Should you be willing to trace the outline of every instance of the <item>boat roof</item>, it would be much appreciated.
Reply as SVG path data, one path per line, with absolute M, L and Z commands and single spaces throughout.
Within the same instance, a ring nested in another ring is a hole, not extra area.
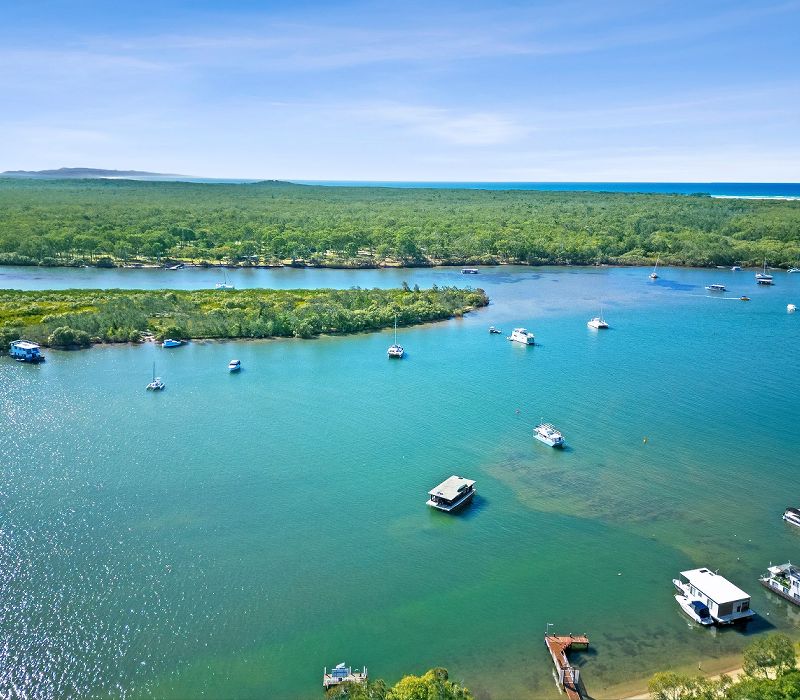
M 772 566 L 768 567 L 768 571 L 773 574 L 784 574 L 789 576 L 792 578 L 800 578 L 800 569 L 796 566 L 790 563 Z
M 24 340 L 16 340 L 11 343 L 11 346 L 16 347 L 27 350 L 32 349 L 38 349 L 40 346 L 37 344 L 30 341 Z
M 787 513 L 791 513 L 795 515 L 800 516 L 800 509 L 792 507 L 787 507 L 785 511 Z
M 695 587 L 718 604 L 747 599 L 751 596 L 720 575 L 706 568 L 700 568 L 692 570 L 682 571 L 681 575 Z
M 514 329 L 514 332 L 528 333 L 527 329 L 523 327 L 519 327 Z
M 453 475 L 437 486 L 429 491 L 429 495 L 434 496 L 441 497 L 447 500 L 453 500 L 459 496 L 464 490 L 473 486 L 477 482 L 455 475 Z

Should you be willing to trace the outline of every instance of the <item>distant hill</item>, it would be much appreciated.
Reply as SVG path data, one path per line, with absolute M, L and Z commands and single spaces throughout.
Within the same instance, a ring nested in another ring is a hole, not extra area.
M 133 177 L 164 177 L 175 176 L 170 174 L 131 170 L 117 170 L 90 168 L 65 168 L 35 171 L 18 170 L 1 172 L 0 176 L 7 177 L 36 178 L 103 178 L 116 177 L 120 178 Z

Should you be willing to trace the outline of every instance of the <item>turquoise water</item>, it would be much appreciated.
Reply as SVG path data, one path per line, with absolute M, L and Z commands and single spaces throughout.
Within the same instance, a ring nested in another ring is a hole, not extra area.
M 557 698 L 542 635 L 548 622 L 559 632 L 589 633 L 593 650 L 581 659 L 587 690 L 602 699 L 613 684 L 662 669 L 735 652 L 766 630 L 796 631 L 800 612 L 762 590 L 755 579 L 768 563 L 799 558 L 800 534 L 779 520 L 784 506 L 798 503 L 800 314 L 786 314 L 786 303 L 800 301 L 800 276 L 777 272 L 775 288 L 757 288 L 751 271 L 668 269 L 653 283 L 642 268 L 500 268 L 466 279 L 453 269 L 357 271 L 234 270 L 236 286 L 397 286 L 400 282 L 480 285 L 492 297 L 492 305 L 459 320 L 399 331 L 408 358 L 396 363 L 385 358 L 392 332 L 302 341 L 194 343 L 170 352 L 148 345 L 49 353 L 45 365 L 25 366 L 0 357 L 0 688 L 27 696 L 318 698 L 321 669 L 346 660 L 388 680 L 443 664 L 481 698 Z M 750 592 L 759 617 L 745 632 L 699 630 L 689 625 L 672 598 L 671 580 L 680 569 L 711 566 Z M 12 287 L 203 287 L 215 282 L 215 271 L 0 269 L 0 285 Z M 454 472 L 478 480 L 475 504 L 455 518 L 424 507 L 428 489 Z M 561 453 L 531 440 L 531 427 L 542 418 L 562 427 L 570 447 Z M 540 345 L 529 349 L 485 332 L 489 325 L 532 328 Z M 153 361 L 168 387 L 161 395 L 145 392 Z M 730 297 L 749 294 L 750 303 L 706 294 L 704 284 L 727 283 Z M 612 329 L 592 332 L 585 324 L 601 307 Z M 230 376 L 225 366 L 233 356 L 242 359 L 243 372 Z

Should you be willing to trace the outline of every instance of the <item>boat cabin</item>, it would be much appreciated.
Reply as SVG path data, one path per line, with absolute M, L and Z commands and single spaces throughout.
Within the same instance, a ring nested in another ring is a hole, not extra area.
M 449 512 L 453 511 L 461 506 L 471 500 L 475 493 L 475 481 L 463 478 L 459 476 L 453 475 L 433 489 L 429 491 L 429 498 L 427 505 L 442 511 Z
M 30 341 L 24 340 L 17 340 L 10 343 L 10 356 L 18 361 L 36 363 L 43 361 L 46 358 L 41 354 L 39 345 Z
M 323 688 L 326 690 L 331 687 L 347 682 L 360 684 L 365 682 L 368 677 L 367 668 L 365 667 L 360 671 L 347 667 L 343 662 L 331 669 L 330 673 L 324 667 L 323 678 Z
M 782 517 L 783 520 L 793 525 L 800 527 L 800 509 L 792 507 L 787 507 Z
M 767 571 L 767 574 L 759 579 L 762 585 L 778 594 L 796 605 L 800 605 L 800 569 L 796 566 L 789 563 L 780 565 L 770 566 Z
M 686 594 L 691 600 L 697 600 L 706 605 L 712 618 L 719 624 L 731 624 L 752 618 L 754 614 L 750 607 L 750 595 L 742 590 L 720 575 L 706 568 L 702 568 L 680 572 L 684 580 L 683 587 Z

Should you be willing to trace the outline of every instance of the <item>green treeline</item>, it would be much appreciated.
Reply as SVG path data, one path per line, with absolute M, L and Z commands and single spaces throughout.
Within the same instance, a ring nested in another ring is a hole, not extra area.
M 705 196 L 581 192 L 505 191 L 303 186 L 277 182 L 249 184 L 212 184 L 99 180 L 19 180 L 0 177 L 0 263 L 63 265 L 175 260 L 239 264 L 277 264 L 289 261 L 317 265 L 373 266 L 379 264 L 470 264 L 499 262 L 589 264 L 594 263 L 639 264 L 661 258 L 663 263 L 683 265 L 739 264 L 789 266 L 800 262 L 800 202 L 713 198 Z
M 443 668 L 434 668 L 419 676 L 410 675 L 403 677 L 395 686 L 389 686 L 382 680 L 375 681 L 371 680 L 363 684 L 344 683 L 329 690 L 325 696 L 328 700 L 332 699 L 339 700 L 473 700 L 473 696 L 468 689 L 455 682 L 449 680 L 448 671 Z
M 0 350 L 7 351 L 9 342 L 21 337 L 50 346 L 85 346 L 95 342 L 140 342 L 145 336 L 185 338 L 229 338 L 312 337 L 319 334 L 348 333 L 373 330 L 392 326 L 396 317 L 398 325 L 410 325 L 459 316 L 474 308 L 488 304 L 488 298 L 482 290 L 467 290 L 448 287 L 426 290 L 410 289 L 405 284 L 403 289 L 295 290 L 210 290 L 188 291 L 158 290 L 78 290 L 36 291 L 0 290 Z

